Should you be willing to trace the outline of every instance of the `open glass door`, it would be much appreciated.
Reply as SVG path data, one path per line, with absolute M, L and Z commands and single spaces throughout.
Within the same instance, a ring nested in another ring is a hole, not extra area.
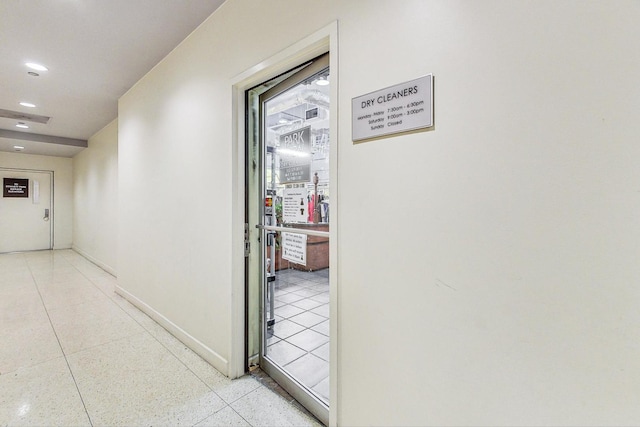
M 260 206 L 253 225 L 249 214 L 249 228 L 259 230 L 260 259 L 249 262 L 248 275 L 259 278 L 260 300 L 260 336 L 259 365 L 295 398 L 322 421 L 328 424 L 329 394 L 329 230 L 330 223 L 329 163 L 329 71 L 327 54 L 310 62 L 259 96 L 258 118 L 260 134 L 254 152 L 258 160 L 255 164 L 258 191 L 248 191 L 249 197 L 258 197 Z

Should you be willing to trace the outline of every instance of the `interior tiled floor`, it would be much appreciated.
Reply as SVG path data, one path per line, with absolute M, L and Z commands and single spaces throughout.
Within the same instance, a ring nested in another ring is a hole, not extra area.
M 271 335 L 268 339 L 267 355 L 327 403 L 329 400 L 329 268 L 313 272 L 306 272 L 290 269 L 277 271 L 275 285 L 275 324 Z
M 259 426 L 320 425 L 313 417 L 253 376 L 229 380 L 149 318 L 114 292 L 115 278 L 71 250 L 0 254 L 0 425 L 125 426 L 187 425 L 194 426 Z

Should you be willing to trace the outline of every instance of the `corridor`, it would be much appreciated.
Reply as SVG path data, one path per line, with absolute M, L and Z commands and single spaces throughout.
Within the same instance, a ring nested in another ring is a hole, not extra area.
M 259 375 L 230 380 L 221 374 L 147 316 L 114 292 L 115 278 L 71 250 L 61 250 L 0 255 L 0 381 L 0 425 L 61 425 L 108 426 L 125 425 L 252 426 L 319 425 L 314 418 L 269 385 L 269 379 Z

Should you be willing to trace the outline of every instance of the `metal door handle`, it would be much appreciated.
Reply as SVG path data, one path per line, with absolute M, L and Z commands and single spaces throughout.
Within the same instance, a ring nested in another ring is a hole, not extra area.
M 262 230 L 266 230 L 268 232 L 284 232 L 300 234 L 322 237 L 330 237 L 330 232 L 326 231 L 310 230 L 302 228 L 297 228 L 293 225 L 289 227 L 275 226 L 270 226 L 259 224 L 258 223 L 255 227 Z
M 45 211 L 43 219 L 45 221 L 49 221 L 49 209 L 45 209 Z

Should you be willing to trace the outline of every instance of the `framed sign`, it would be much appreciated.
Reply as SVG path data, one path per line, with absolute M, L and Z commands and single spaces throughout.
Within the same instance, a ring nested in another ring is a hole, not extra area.
M 3 197 L 7 198 L 29 198 L 29 179 L 13 178 L 3 178 Z
M 391 135 L 414 130 L 428 128 L 433 126 L 433 76 L 430 74 L 423 77 L 363 95 L 352 99 L 352 140 L 357 141 Z

